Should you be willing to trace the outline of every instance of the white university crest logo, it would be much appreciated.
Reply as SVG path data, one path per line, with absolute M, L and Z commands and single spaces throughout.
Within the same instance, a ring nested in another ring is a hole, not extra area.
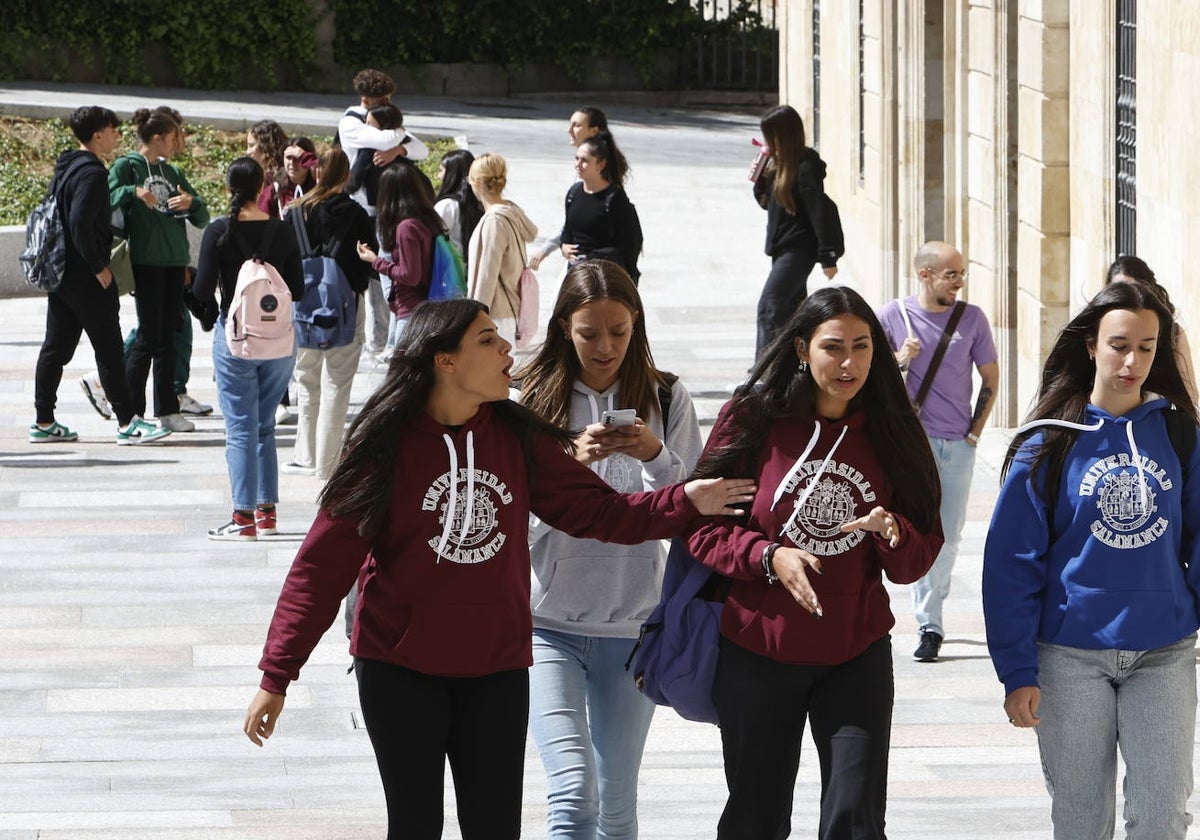
M 444 559 L 461 564 L 473 564 L 483 562 L 495 556 L 507 541 L 507 535 L 498 530 L 499 508 L 511 503 L 513 499 L 505 484 L 489 471 L 475 469 L 474 476 L 472 513 L 464 535 L 464 518 L 467 512 L 467 469 L 459 469 L 457 488 L 458 497 L 454 509 L 448 540 L 440 555 Z M 427 542 L 436 553 L 449 508 L 450 474 L 447 470 L 433 482 L 423 497 L 422 511 L 437 511 L 438 534 Z
M 1161 537 L 1168 527 L 1166 518 L 1158 514 L 1157 498 L 1159 492 L 1172 489 L 1173 483 L 1156 461 L 1143 456 L 1138 456 L 1142 467 L 1140 473 L 1130 453 L 1119 453 L 1096 461 L 1084 475 L 1078 492 L 1081 497 L 1096 497 L 1095 503 L 1099 516 L 1091 525 L 1092 535 L 1104 544 L 1117 549 L 1131 549 L 1144 547 Z
M 877 497 L 870 484 L 860 471 L 849 465 L 832 460 L 787 528 L 786 534 L 797 547 L 819 556 L 829 556 L 844 553 L 859 544 L 867 535 L 862 529 L 845 535 L 840 529 L 843 524 L 857 517 L 860 504 L 865 508 L 872 506 Z M 824 459 L 817 459 L 805 463 L 787 485 L 785 493 L 789 495 L 803 494 Z

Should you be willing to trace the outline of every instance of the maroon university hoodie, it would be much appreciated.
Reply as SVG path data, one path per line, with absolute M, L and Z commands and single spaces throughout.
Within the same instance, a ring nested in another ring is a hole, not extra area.
M 319 513 L 296 557 L 280 594 L 260 664 L 263 689 L 282 695 L 336 616 L 342 598 L 357 578 L 360 594 L 350 647 L 353 656 L 389 662 L 431 675 L 470 677 L 532 665 L 528 529 L 530 511 L 558 529 L 575 536 L 632 544 L 679 534 L 699 515 L 679 484 L 651 492 L 621 495 L 564 451 L 556 440 L 538 435 L 532 440 L 534 471 L 528 473 L 519 437 L 489 403 L 466 424 L 453 432 L 422 412 L 404 427 L 394 472 L 391 509 L 374 540 L 359 536 L 354 522 Z
M 881 576 L 884 571 L 893 582 L 910 583 L 920 578 L 932 565 L 943 542 L 940 519 L 929 535 L 919 533 L 907 519 L 891 510 L 891 489 L 865 430 L 865 414 L 857 411 L 840 420 L 784 418 L 774 420 L 755 464 L 745 464 L 746 473 L 757 477 L 758 490 L 745 525 L 710 518 L 690 533 L 688 546 L 699 561 L 733 580 L 722 614 L 722 634 L 740 646 L 780 662 L 792 664 L 839 664 L 854 659 L 895 624 Z M 782 584 L 768 584 L 761 560 L 763 549 L 772 542 L 805 550 L 820 559 L 823 575 L 808 569 L 807 577 L 825 614 L 820 619 L 804 610 Z M 877 505 L 895 514 L 901 537 L 894 549 L 874 531 L 840 532 L 841 524 L 869 513 Z M 710 435 L 707 451 L 728 443 L 732 432 L 727 404 Z

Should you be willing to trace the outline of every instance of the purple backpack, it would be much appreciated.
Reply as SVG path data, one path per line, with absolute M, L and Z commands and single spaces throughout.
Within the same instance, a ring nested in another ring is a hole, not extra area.
M 626 668 L 632 664 L 634 678 L 639 690 L 656 704 L 670 706 L 685 719 L 716 724 L 718 720 L 712 693 L 718 657 L 719 631 L 723 600 L 711 600 L 713 591 L 724 579 L 694 559 L 681 537 L 672 540 L 665 567 L 661 599 L 642 626 L 640 635 Z

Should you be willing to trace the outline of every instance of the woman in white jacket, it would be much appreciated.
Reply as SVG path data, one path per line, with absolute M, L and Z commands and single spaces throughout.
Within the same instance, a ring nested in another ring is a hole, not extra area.
M 643 623 L 658 601 L 666 553 L 661 540 L 621 547 L 573 537 L 535 519 L 530 531 L 534 663 L 530 687 L 530 728 L 548 777 L 548 837 L 552 840 L 585 837 L 630 840 L 637 837 L 637 787 L 640 762 L 655 705 L 638 692 L 625 666 Z M 607 260 L 588 260 L 569 268 L 547 326 L 547 337 L 534 359 L 517 376 L 522 382 L 522 403 L 555 425 L 576 430 L 576 457 L 617 490 L 626 493 L 652 490 L 688 477 L 701 451 L 700 429 L 690 395 L 677 378 L 655 368 L 641 317 L 642 301 L 626 270 Z M 602 417 L 619 408 L 637 412 L 628 426 L 604 425 Z
M 469 180 L 472 189 L 484 207 L 484 215 L 471 236 L 468 249 L 468 296 L 487 305 L 500 333 L 509 341 L 516 336 L 516 320 L 520 307 L 518 283 L 521 273 L 527 264 L 526 247 L 537 236 L 537 228 L 518 205 L 503 198 L 502 194 L 507 182 L 507 168 L 505 160 L 500 155 L 485 153 L 477 158 L 470 167 Z

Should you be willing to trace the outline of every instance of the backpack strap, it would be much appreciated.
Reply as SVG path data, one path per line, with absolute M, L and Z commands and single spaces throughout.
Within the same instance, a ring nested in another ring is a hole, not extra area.
M 301 258 L 304 259 L 314 256 L 314 252 L 308 234 L 303 212 L 303 208 L 298 206 L 288 212 L 287 216 L 291 222 L 297 238 L 301 253 Z
M 1197 429 L 1182 412 L 1172 406 L 1164 414 L 1167 435 L 1181 463 L 1181 468 L 1186 479 L 1189 465 L 1197 443 Z
M 668 422 L 670 409 L 673 398 L 673 386 L 678 380 L 678 376 L 672 373 L 666 372 L 660 372 L 665 383 L 658 386 L 658 396 L 660 407 L 660 412 L 663 424 L 664 436 L 666 435 L 668 427 Z

